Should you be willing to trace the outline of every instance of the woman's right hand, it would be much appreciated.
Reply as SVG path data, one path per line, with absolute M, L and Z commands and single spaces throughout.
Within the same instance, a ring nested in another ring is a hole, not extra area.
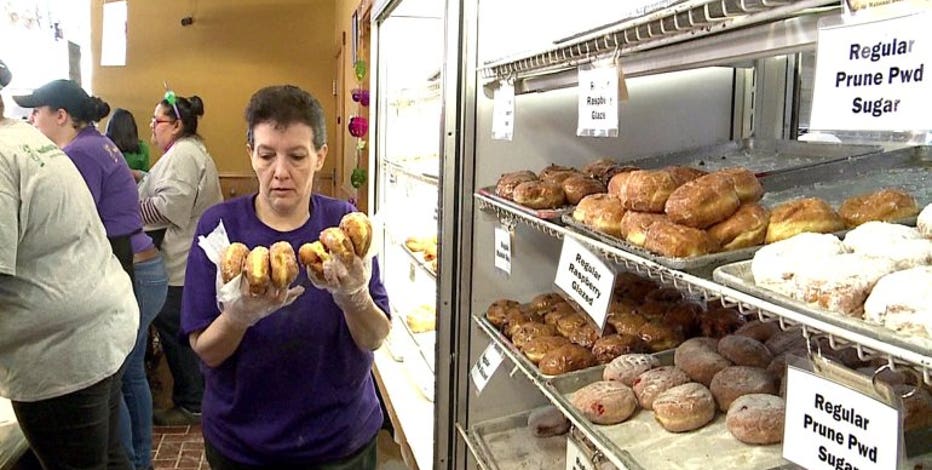
M 241 280 L 241 295 L 236 299 L 224 304 L 224 309 L 221 314 L 225 316 L 233 323 L 244 328 L 248 328 L 267 316 L 294 302 L 306 290 L 301 286 L 296 286 L 288 289 L 271 287 L 263 294 L 257 295 L 250 293 L 246 282 Z

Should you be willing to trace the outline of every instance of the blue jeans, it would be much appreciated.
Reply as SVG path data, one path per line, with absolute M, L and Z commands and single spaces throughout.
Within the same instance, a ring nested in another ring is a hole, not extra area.
M 161 345 L 173 379 L 172 400 L 175 406 L 182 407 L 192 413 L 201 413 L 201 402 L 204 390 L 204 381 L 200 368 L 201 363 L 199 358 L 189 345 L 186 337 L 182 338 L 180 334 L 180 322 L 183 286 L 169 286 L 165 303 L 160 312 L 152 322 L 158 331 Z
M 121 422 L 120 431 L 121 440 L 135 468 L 147 469 L 151 464 L 152 436 L 152 401 L 151 390 L 147 379 L 144 362 L 147 347 L 149 326 L 161 309 L 165 301 L 167 293 L 167 275 L 162 257 L 158 256 L 150 260 L 134 264 L 135 275 L 134 279 L 136 296 L 140 312 L 140 320 L 136 343 L 126 361 L 122 384 Z

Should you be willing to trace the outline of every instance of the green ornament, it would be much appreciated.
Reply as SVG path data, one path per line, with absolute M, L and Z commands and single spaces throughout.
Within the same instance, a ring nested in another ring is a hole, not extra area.
M 355 64 L 354 69 L 357 80 L 362 81 L 366 77 L 367 71 L 367 63 L 363 60 L 358 60 Z
M 365 169 L 360 168 L 356 168 L 352 171 L 351 178 L 351 186 L 357 189 L 361 187 L 365 184 L 367 176 Z

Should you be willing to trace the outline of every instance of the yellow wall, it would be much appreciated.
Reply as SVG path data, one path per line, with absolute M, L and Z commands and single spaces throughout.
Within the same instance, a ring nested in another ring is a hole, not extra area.
M 245 150 L 245 126 L 243 112 L 249 96 L 265 85 L 291 83 L 308 90 L 320 100 L 327 114 L 328 141 L 332 142 L 336 134 L 336 99 L 331 92 L 337 68 L 335 58 L 339 45 L 334 42 L 335 0 L 220 0 L 176 1 L 128 0 L 127 65 L 123 67 L 102 67 L 94 65 L 92 83 L 94 94 L 100 96 L 114 108 L 121 107 L 128 109 L 135 115 L 142 139 L 149 137 L 148 123 L 154 107 L 164 94 L 163 79 L 181 96 L 199 95 L 204 101 L 206 111 L 198 129 L 222 173 L 252 173 Z M 99 60 L 103 0 L 92 0 L 92 49 L 94 60 Z M 194 16 L 194 24 L 185 28 L 180 25 L 181 17 Z M 326 173 L 332 168 L 335 158 L 328 158 Z

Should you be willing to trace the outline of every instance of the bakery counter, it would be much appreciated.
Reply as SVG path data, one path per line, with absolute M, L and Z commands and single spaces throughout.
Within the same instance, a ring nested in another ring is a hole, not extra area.
M 826 337 L 832 347 L 855 346 L 861 359 L 880 358 L 887 362 L 907 363 L 918 370 L 927 384 L 932 384 L 932 351 L 916 346 L 887 343 L 870 336 L 810 316 L 805 313 L 775 303 L 765 298 L 757 297 L 723 285 L 711 279 L 671 268 L 550 221 L 540 219 L 509 207 L 481 194 L 475 194 L 474 198 L 479 209 L 494 216 L 505 226 L 525 225 L 557 239 L 571 237 L 602 257 L 617 264 L 622 269 L 676 288 L 709 303 L 721 302 L 723 306 L 737 308 L 742 314 L 766 320 L 777 318 L 782 329 L 795 325 L 802 325 L 802 334 L 807 337 L 818 335 Z
M 9 400 L 0 398 L 0 470 L 11 469 L 28 449 L 29 445 L 18 424 L 14 414 Z

